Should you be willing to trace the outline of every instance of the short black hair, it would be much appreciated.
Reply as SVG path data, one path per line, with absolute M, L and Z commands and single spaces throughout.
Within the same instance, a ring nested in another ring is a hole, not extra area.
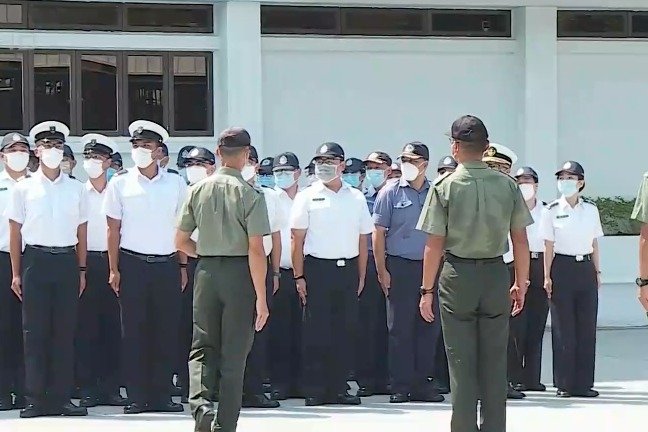
M 231 146 L 221 145 L 218 147 L 220 154 L 224 157 L 232 157 L 237 156 L 243 153 L 250 148 L 248 147 L 233 147 Z
M 460 148 L 472 154 L 477 154 L 477 153 L 481 154 L 488 148 L 489 142 L 488 140 L 484 141 L 479 141 L 467 142 L 454 139 L 456 143 L 457 142 Z

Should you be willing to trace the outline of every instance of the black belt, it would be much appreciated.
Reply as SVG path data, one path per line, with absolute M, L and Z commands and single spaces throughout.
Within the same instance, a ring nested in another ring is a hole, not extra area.
M 120 251 L 127 255 L 132 256 L 141 260 L 148 263 L 163 263 L 167 262 L 176 256 L 176 253 L 165 255 L 151 255 L 139 253 L 129 250 L 121 248 Z
M 38 245 L 27 245 L 26 247 L 45 252 L 52 254 L 63 254 L 72 253 L 76 251 L 76 246 L 58 247 L 53 247 Z
M 106 251 L 87 251 L 87 255 L 89 256 L 98 257 L 103 257 L 108 255 L 108 252 Z
M 446 252 L 445 257 L 446 261 L 450 262 L 463 263 L 478 263 L 482 264 L 493 263 L 504 263 L 502 256 L 495 257 L 491 258 L 481 258 L 477 259 L 471 258 L 464 258 L 456 256 Z
M 555 256 L 558 257 L 567 258 L 569 259 L 577 262 L 590 261 L 592 260 L 592 254 L 575 255 L 571 255 L 561 254 L 556 253 Z

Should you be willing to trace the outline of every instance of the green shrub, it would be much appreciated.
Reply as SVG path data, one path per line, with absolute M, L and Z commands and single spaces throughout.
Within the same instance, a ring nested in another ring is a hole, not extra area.
M 634 206 L 635 199 L 626 199 L 619 196 L 615 197 L 608 197 L 588 198 L 595 202 L 599 210 L 604 233 L 607 236 L 615 236 L 638 235 L 640 228 L 640 224 L 635 221 L 629 220 Z

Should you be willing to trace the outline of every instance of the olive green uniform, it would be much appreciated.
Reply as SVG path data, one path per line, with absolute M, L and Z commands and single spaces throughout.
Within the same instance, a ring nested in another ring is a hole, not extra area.
M 189 359 L 190 389 L 189 402 L 194 415 L 202 405 L 212 406 L 210 398 L 219 382 L 219 404 L 216 419 L 216 430 L 227 432 L 235 431 L 241 407 L 243 381 L 246 359 L 253 343 L 256 298 L 248 262 L 249 237 L 268 235 L 270 230 L 264 195 L 244 181 L 239 171 L 229 168 L 220 168 L 214 175 L 198 183 L 190 189 L 189 197 L 182 209 L 178 229 L 187 232 L 199 231 L 196 249 L 199 258 L 195 275 L 193 310 L 194 317 L 192 346 Z
M 476 406 L 481 399 L 481 431 L 506 432 L 506 423 L 508 322 L 511 309 L 509 273 L 502 257 L 508 248 L 508 235 L 510 231 L 520 230 L 534 223 L 515 180 L 506 175 L 491 169 L 483 162 L 470 162 L 458 166 L 456 172 L 439 177 L 427 197 L 417 228 L 432 235 L 445 237 L 445 261 L 441 270 L 439 282 L 440 311 L 444 338 L 449 362 L 450 381 L 453 398 L 452 432 L 472 432 L 477 431 Z
M 631 216 L 631 219 L 643 223 L 648 223 L 648 172 L 645 173 L 640 186 L 635 203 Z

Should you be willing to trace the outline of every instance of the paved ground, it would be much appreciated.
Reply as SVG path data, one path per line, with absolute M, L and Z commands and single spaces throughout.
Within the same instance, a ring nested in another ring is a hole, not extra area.
M 597 388 L 602 393 L 601 397 L 591 400 L 557 400 L 551 392 L 531 394 L 526 400 L 510 403 L 508 410 L 508 432 L 532 432 L 581 430 L 591 432 L 644 432 L 648 415 L 648 329 L 620 330 L 600 331 L 598 339 Z M 338 432 L 449 431 L 450 404 L 411 404 L 395 406 L 389 404 L 386 397 L 365 398 L 361 407 L 333 407 L 307 408 L 299 401 L 289 401 L 277 410 L 248 410 L 243 412 L 238 428 L 239 432 L 316 432 L 333 431 Z M 134 432 L 139 431 L 172 432 L 193 431 L 193 423 L 188 414 L 125 416 L 117 409 L 92 409 L 90 417 L 79 419 L 56 418 L 51 419 L 19 420 L 16 412 L 0 413 L 0 432 L 30 432 L 34 431 L 63 432 Z M 551 360 L 547 334 L 543 375 L 545 384 L 550 382 Z

